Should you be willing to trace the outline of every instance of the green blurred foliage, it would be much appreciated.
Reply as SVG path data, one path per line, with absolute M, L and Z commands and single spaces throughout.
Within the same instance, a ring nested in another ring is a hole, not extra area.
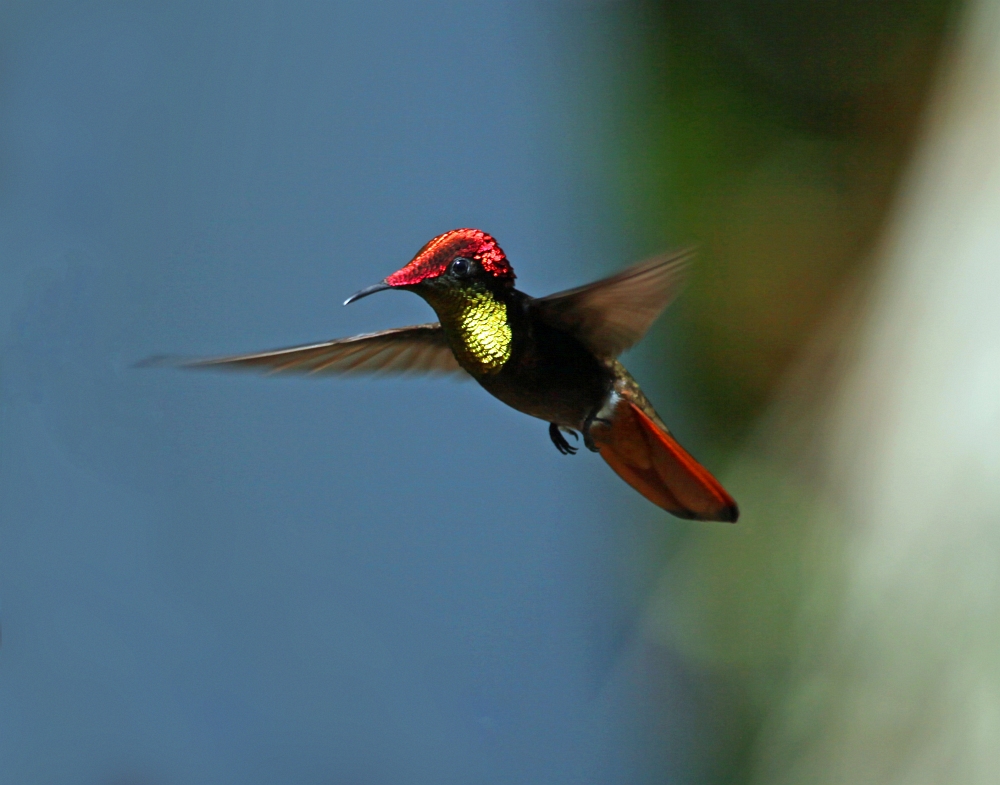
M 864 274 L 917 139 L 930 85 L 957 9 L 951 0 L 675 0 L 628 8 L 637 41 L 630 89 L 622 96 L 623 183 L 630 233 L 648 248 L 696 244 L 700 250 L 690 287 L 664 320 L 665 356 L 684 406 L 702 422 L 711 446 L 733 456 L 722 478 L 742 506 L 743 516 L 738 526 L 685 526 L 665 557 L 664 578 L 650 615 L 653 638 L 724 685 L 712 711 L 727 718 L 727 732 L 702 743 L 717 782 L 744 782 L 752 778 L 755 739 L 786 695 L 795 664 L 823 656 L 822 650 L 801 652 L 802 641 L 820 641 L 839 604 L 844 527 L 837 510 L 819 507 L 806 468 L 772 446 L 797 440 L 790 423 L 761 419 L 773 397 L 852 281 Z
M 714 442 L 731 448 L 739 443 L 766 404 L 775 385 L 831 305 L 844 278 L 863 259 L 877 237 L 914 140 L 927 91 L 953 8 L 950 0 L 678 0 L 631 9 L 638 17 L 637 66 L 624 104 L 625 142 L 624 188 L 630 230 L 650 247 L 695 243 L 701 251 L 692 284 L 672 314 L 673 366 L 680 369 L 680 391 L 708 425 Z

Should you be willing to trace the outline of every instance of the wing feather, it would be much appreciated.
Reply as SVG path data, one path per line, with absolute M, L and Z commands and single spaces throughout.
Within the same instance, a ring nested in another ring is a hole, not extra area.
M 553 294 L 535 301 L 542 318 L 551 325 L 570 331 L 599 357 L 614 358 L 640 340 L 654 321 L 679 292 L 693 253 L 693 248 L 654 257 L 632 266 L 614 275 L 583 286 Z
M 292 347 L 250 354 L 196 360 L 179 363 L 185 367 L 258 370 L 270 373 L 342 374 L 403 373 L 449 374 L 465 374 L 455 358 L 439 323 L 430 323 L 337 339 L 322 343 Z M 154 358 L 144 364 L 163 364 L 163 358 Z

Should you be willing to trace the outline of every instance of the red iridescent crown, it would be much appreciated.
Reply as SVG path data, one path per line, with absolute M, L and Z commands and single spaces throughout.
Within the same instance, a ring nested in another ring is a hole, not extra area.
M 515 275 L 504 253 L 492 236 L 480 230 L 469 228 L 460 228 L 439 235 L 426 244 L 406 266 L 386 278 L 384 282 L 392 286 L 405 286 L 414 285 L 426 279 L 440 276 L 455 258 L 464 257 L 478 261 L 483 269 L 499 280 L 513 282 Z

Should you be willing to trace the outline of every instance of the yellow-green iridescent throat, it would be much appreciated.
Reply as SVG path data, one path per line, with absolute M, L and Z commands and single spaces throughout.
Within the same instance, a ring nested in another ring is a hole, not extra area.
M 467 371 L 475 377 L 488 376 L 499 372 L 511 356 L 512 332 L 508 319 L 507 305 L 486 288 L 476 288 L 447 289 L 422 293 L 436 312 L 458 362 Z

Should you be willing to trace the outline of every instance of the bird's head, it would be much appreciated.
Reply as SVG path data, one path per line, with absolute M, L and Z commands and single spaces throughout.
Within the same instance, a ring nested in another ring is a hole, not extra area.
M 477 229 L 465 228 L 450 231 L 436 237 L 423 246 L 408 264 L 379 283 L 361 290 L 346 300 L 345 305 L 378 291 L 393 289 L 411 290 L 432 301 L 443 294 L 488 289 L 496 291 L 513 287 L 515 275 L 503 251 L 491 236 Z

